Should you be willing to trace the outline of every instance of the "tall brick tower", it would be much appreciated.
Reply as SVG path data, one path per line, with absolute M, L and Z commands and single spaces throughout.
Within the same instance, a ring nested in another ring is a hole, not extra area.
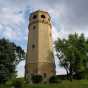
M 54 64 L 55 66 L 52 50 L 52 40 L 51 25 L 51 19 L 48 13 L 48 12 L 38 10 L 38 11 L 33 12 L 30 16 L 29 21 L 29 25 L 28 30 L 29 28 L 28 39 L 27 55 L 25 70 L 26 79 L 30 80 L 28 79 L 30 79 L 31 75 L 40 75 L 44 76 L 49 77 L 55 74 L 55 69 Z

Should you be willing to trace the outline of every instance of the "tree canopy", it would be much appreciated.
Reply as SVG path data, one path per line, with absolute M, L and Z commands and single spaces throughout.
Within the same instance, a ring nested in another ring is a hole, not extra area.
M 16 72 L 15 68 L 18 63 L 22 60 L 25 59 L 25 53 L 23 49 L 19 46 L 18 46 L 14 43 L 9 41 L 9 40 L 4 39 L 0 39 L 0 83 L 3 83 L 9 79 L 13 76 L 17 75 L 15 74 Z
M 80 73 L 85 71 L 88 67 L 87 64 L 88 66 L 88 39 L 84 37 L 84 35 L 83 34 L 79 35 L 76 33 L 74 34 L 70 34 L 68 38 L 66 39 L 60 39 L 60 38 L 55 42 L 55 46 L 57 54 L 58 59 L 60 60 L 60 64 L 65 68 L 67 73 L 67 78 L 68 76 L 69 73 L 70 75 L 70 79 L 73 75 L 77 75 L 77 77 L 78 77 Z

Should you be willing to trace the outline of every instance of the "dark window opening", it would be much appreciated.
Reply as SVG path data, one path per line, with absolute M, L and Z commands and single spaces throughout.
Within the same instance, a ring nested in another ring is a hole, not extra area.
M 35 15 L 34 14 L 33 19 L 36 19 L 38 17 Z
M 33 26 L 33 30 L 34 29 L 37 27 Z
M 45 15 L 41 15 L 41 18 L 45 18 Z
M 35 48 L 35 45 L 33 43 L 32 48 Z
M 42 74 L 44 75 L 44 77 L 48 76 L 45 74 L 47 73 Z
M 33 73 L 30 74 L 32 78 L 33 74 Z

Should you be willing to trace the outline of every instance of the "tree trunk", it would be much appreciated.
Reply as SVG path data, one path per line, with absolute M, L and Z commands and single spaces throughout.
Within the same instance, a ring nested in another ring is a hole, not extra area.
M 73 76 L 72 78 L 73 74 L 72 76 L 72 70 L 71 66 L 69 70 L 70 72 L 69 73 L 70 77 L 70 81 L 72 81 Z
M 67 67 L 65 65 L 64 69 L 65 68 L 67 75 L 66 74 L 68 81 L 69 79 L 69 73 Z

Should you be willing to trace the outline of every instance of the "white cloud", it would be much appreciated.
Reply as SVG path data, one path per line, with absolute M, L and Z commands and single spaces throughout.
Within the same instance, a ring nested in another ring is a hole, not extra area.
M 0 23 L 7 24 L 18 24 L 18 25 L 22 22 L 24 22 L 24 20 L 21 16 L 20 14 L 16 14 L 15 11 L 10 8 L 3 8 L 1 9 L 0 18 Z
M 8 39 L 12 40 L 16 39 L 19 35 L 19 31 L 18 33 L 11 28 L 12 27 L 7 26 L 6 28 L 5 26 L 5 29 L 3 33 L 3 37 L 7 38 Z
M 54 0 L 55 1 L 51 0 L 0 0 L 0 37 L 3 37 L 1 36 L 8 38 L 12 40 L 18 44 L 25 48 L 27 44 L 27 36 L 28 28 L 27 30 L 28 17 L 29 13 L 36 10 L 40 9 L 43 10 L 48 11 L 52 19 L 52 23 L 53 27 L 52 26 L 53 41 L 55 41 L 58 37 L 62 38 L 66 38 L 68 35 L 68 34 L 76 32 L 80 33 L 84 33 L 86 36 L 87 38 L 88 34 L 88 25 L 87 27 L 88 21 L 88 10 L 87 12 L 88 6 L 88 1 L 86 0 Z M 19 71 L 21 71 L 19 67 Z M 58 69 L 61 71 L 59 67 Z
M 18 77 L 24 77 L 25 68 L 24 70 L 25 66 L 25 61 L 21 61 L 17 67 L 16 69 L 18 74 Z
M 19 8 L 13 8 L 12 10 L 11 6 L 7 7 L 4 7 L 0 8 L 0 38 L 4 37 L 9 39 L 14 42 L 18 45 L 22 46 L 24 46 L 22 45 L 26 46 L 26 42 L 24 41 L 26 41 L 25 37 L 28 35 L 26 34 L 27 28 L 27 22 L 25 22 L 25 17 L 24 19 L 25 12 L 24 8 L 23 10 L 19 10 Z M 18 42 L 22 41 L 25 42 L 25 45 L 22 43 L 21 44 Z
M 55 27 L 53 25 L 52 27 L 52 36 L 53 42 L 56 41 L 59 36 L 57 31 Z
M 0 30 L 4 29 L 3 28 L 3 27 L 0 23 Z
M 3 34 L 4 37 L 11 39 L 13 38 L 12 35 L 13 37 L 13 32 L 11 28 L 7 27 L 6 28 Z

